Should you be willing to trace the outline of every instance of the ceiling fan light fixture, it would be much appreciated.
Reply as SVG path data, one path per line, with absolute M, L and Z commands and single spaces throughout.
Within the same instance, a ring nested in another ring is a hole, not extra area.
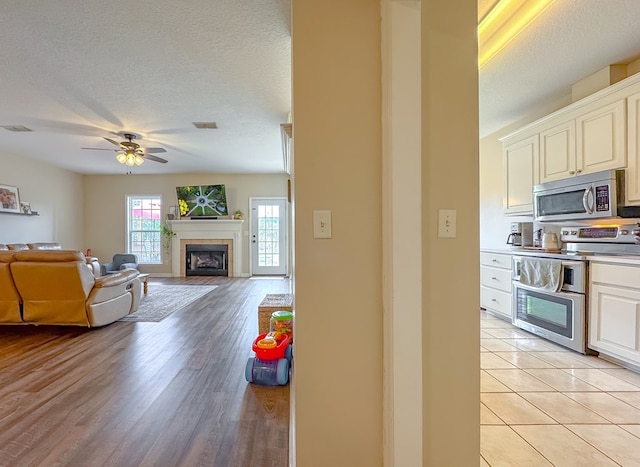
M 136 153 L 136 151 L 131 149 L 127 149 L 124 153 L 117 154 L 116 158 L 119 163 L 126 165 L 130 167 L 135 165 L 138 166 L 142 164 L 144 160 L 140 155 Z

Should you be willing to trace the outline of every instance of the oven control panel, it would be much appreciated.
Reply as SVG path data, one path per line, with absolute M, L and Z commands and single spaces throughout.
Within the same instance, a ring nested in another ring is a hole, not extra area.
M 634 229 L 638 228 L 636 223 L 631 225 L 592 226 L 583 226 L 561 227 L 561 241 L 566 242 L 588 242 L 611 243 L 634 243 Z

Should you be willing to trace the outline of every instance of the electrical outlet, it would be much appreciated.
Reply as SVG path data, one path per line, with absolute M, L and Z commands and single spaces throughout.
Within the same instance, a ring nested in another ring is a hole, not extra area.
M 456 238 L 456 210 L 448 210 L 442 209 L 438 211 L 438 237 L 443 238 Z

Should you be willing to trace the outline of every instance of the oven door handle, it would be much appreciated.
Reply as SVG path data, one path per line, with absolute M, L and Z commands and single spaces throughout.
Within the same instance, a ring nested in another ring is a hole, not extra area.
M 591 215 L 594 211 L 594 207 L 589 205 L 589 198 L 593 198 L 592 193 L 592 186 L 590 186 L 585 189 L 583 196 L 583 205 L 587 214 Z
M 568 299 L 579 297 L 579 296 L 584 297 L 585 294 L 581 293 L 574 292 L 558 291 L 551 291 L 543 288 L 539 288 L 522 284 L 522 283 L 517 280 L 513 280 L 512 283 L 514 287 L 521 288 L 527 290 L 546 294 L 561 297 L 570 298 Z

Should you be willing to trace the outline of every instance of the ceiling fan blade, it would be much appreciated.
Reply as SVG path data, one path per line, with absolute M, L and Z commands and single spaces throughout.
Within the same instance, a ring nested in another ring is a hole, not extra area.
M 146 155 L 142 156 L 143 158 L 144 159 L 157 162 L 163 163 L 167 163 L 168 161 L 162 158 L 148 154 L 144 154 Z
M 118 150 L 106 148 L 99 148 L 87 147 L 83 147 L 79 149 L 94 150 L 99 150 L 114 151 L 118 151 Z
M 119 143 L 114 140 L 109 138 L 104 137 L 102 138 L 114 145 L 120 147 L 120 143 Z
M 146 148 L 144 149 L 146 153 L 164 153 L 167 151 L 163 148 L 157 147 L 155 148 Z

